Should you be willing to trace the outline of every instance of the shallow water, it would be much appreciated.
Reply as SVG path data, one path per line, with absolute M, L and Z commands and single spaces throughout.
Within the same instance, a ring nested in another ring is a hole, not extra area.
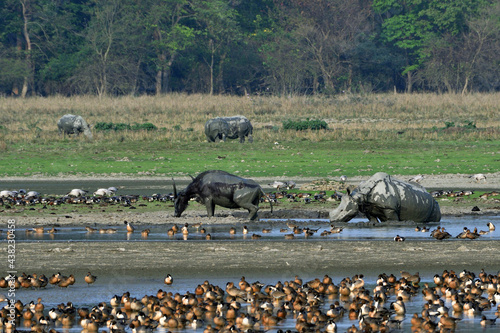
M 86 273 L 83 267 L 75 273 L 77 280 L 76 284 L 66 289 L 50 286 L 40 290 L 19 289 L 16 293 L 16 298 L 27 304 L 41 297 L 47 311 L 58 304 L 70 301 L 77 307 L 92 307 L 103 301 L 108 302 L 114 296 L 129 291 L 133 297 L 140 298 L 145 295 L 154 295 L 160 289 L 182 294 L 193 291 L 197 285 L 206 280 L 224 289 L 227 282 L 231 281 L 237 284 L 242 275 L 240 271 L 234 269 L 228 270 L 221 274 L 202 272 L 176 275 L 173 286 L 163 285 L 163 278 L 168 272 L 168 261 L 164 266 L 152 271 L 139 271 L 131 267 L 124 274 L 123 270 L 100 272 L 96 283 L 88 287 L 83 280 Z M 408 243 L 414 240 L 436 242 L 427 232 L 417 232 L 413 223 L 387 223 L 369 227 L 360 223 L 366 219 L 356 219 L 347 224 L 341 233 L 320 237 L 320 232 L 331 229 L 329 220 L 281 220 L 271 219 L 246 224 L 250 232 L 246 235 L 242 235 L 242 225 L 236 225 L 236 235 L 229 234 L 230 225 L 212 224 L 202 226 L 216 240 L 231 242 L 249 242 L 253 233 L 261 236 L 260 241 L 283 240 L 285 232 L 280 229 L 287 229 L 286 234 L 292 233 L 286 223 L 294 223 L 303 228 L 319 229 L 316 233 L 306 238 L 303 234 L 295 235 L 295 239 L 285 242 L 311 242 L 328 240 L 353 242 L 361 240 L 382 241 L 392 240 L 395 235 L 405 236 Z M 33 242 L 116 242 L 126 240 L 132 242 L 165 242 L 165 247 L 170 242 L 185 241 L 182 233 L 169 238 L 167 231 L 173 224 L 158 225 L 136 224 L 136 231 L 128 235 L 124 226 L 107 226 L 105 221 L 95 221 L 95 228 L 117 228 L 116 234 L 88 233 L 83 226 L 58 226 L 55 234 L 25 233 L 31 228 L 16 228 L 16 241 L 26 246 Z M 34 181 L 28 186 L 15 183 L 7 184 L 6 188 L 24 188 L 50 194 L 65 194 L 72 188 L 84 188 L 92 191 L 99 187 L 117 186 L 113 181 L 73 182 L 72 181 L 41 183 Z M 500 227 L 500 216 L 445 216 L 441 222 L 429 224 L 431 230 L 441 225 L 454 236 L 461 232 L 465 226 L 471 229 L 487 230 L 486 223 L 491 222 Z M 171 183 L 166 180 L 160 184 L 156 181 L 130 181 L 130 184 L 121 181 L 120 194 L 150 194 L 156 192 L 164 193 L 169 192 Z M 334 268 L 318 271 L 319 268 L 308 270 L 306 261 L 300 277 L 306 281 L 328 274 L 336 284 L 353 272 L 338 271 Z M 259 281 L 266 284 L 274 284 L 278 281 L 292 280 L 295 276 L 289 276 L 289 272 L 270 270 L 264 274 L 245 274 L 248 282 Z M 483 329 L 479 324 L 480 316 L 471 317 L 455 314 L 463 319 L 458 326 L 457 332 L 493 332 L 498 330 L 492 328 Z M 407 314 L 404 318 L 401 331 L 409 332 L 411 315 L 421 312 L 424 302 L 420 294 L 406 302 Z M 475 240 L 461 240 L 452 238 L 443 242 L 480 242 L 484 240 L 500 240 L 500 231 L 496 230 Z M 378 274 L 383 273 L 374 269 L 366 272 L 356 272 L 364 275 L 368 290 L 373 290 Z M 199 242 L 205 241 L 205 235 L 192 227 L 186 241 L 194 247 Z M 295 320 L 291 316 L 277 327 L 270 330 L 271 333 L 279 329 L 295 331 Z M 338 321 L 338 332 L 343 332 L 354 323 L 357 327 L 359 322 L 350 320 L 346 316 Z M 421 283 L 432 282 L 433 274 L 442 272 L 428 272 L 421 275 Z M 77 324 L 70 328 L 61 330 L 67 332 L 81 332 L 81 327 Z M 495 318 L 495 308 L 482 312 L 489 318 Z M 339 298 L 326 299 L 322 307 L 326 311 L 331 303 Z M 148 228 L 152 231 L 146 239 L 142 237 L 140 231 Z M 170 330 L 176 332 L 192 331 L 200 333 L 204 330 L 188 328 L 181 330 Z M 485 267 L 487 272 L 496 273 L 500 267 Z M 394 267 L 395 273 L 405 267 Z M 56 272 L 35 272 L 50 275 Z M 271 229 L 269 233 L 263 233 L 264 228 Z M 6 237 L 3 233 L 0 237 L 4 243 Z M 396 301 L 393 294 L 388 302 Z M 0 292 L 6 294 L 6 290 Z M 450 306 L 449 300 L 446 305 Z
M 130 292 L 132 297 L 141 298 L 145 295 L 155 295 L 159 289 L 184 294 L 188 291 L 193 292 L 197 285 L 202 283 L 205 279 L 216 285 L 224 288 L 227 282 L 238 283 L 240 276 L 235 276 L 237 272 L 230 273 L 227 277 L 207 276 L 203 279 L 199 279 L 187 277 L 175 278 L 173 285 L 167 286 L 156 278 L 148 276 L 141 276 L 139 272 L 132 273 L 128 276 L 101 277 L 107 283 L 99 283 L 99 277 L 95 284 L 88 286 L 82 281 L 66 289 L 51 286 L 41 290 L 18 290 L 16 298 L 26 303 L 41 297 L 45 306 L 46 311 L 60 303 L 73 302 L 75 307 L 86 307 L 90 308 L 102 301 L 107 302 L 115 295 L 121 295 L 126 291 Z M 401 331 L 410 332 L 410 319 L 414 312 L 420 314 L 423 308 L 424 301 L 420 293 L 405 303 L 407 312 L 406 316 L 398 318 L 403 321 Z M 460 314 L 452 314 L 451 309 L 449 314 L 463 319 L 458 326 L 458 332 L 476 332 L 483 329 L 479 324 L 480 316 L 471 317 Z M 276 284 L 279 279 L 284 280 L 280 273 L 275 271 L 274 276 L 261 277 L 255 276 L 246 276 L 246 280 L 250 282 L 259 281 L 265 284 Z M 338 332 L 343 332 L 354 323 L 358 327 L 358 321 L 344 317 L 336 321 L 338 328 Z M 295 330 L 295 319 L 290 314 L 279 326 L 269 331 L 274 332 L 278 329 L 288 329 Z M 373 290 L 377 276 L 371 272 L 364 276 L 366 289 Z M 339 300 L 338 295 L 325 299 L 321 307 L 324 313 L 334 301 Z M 336 285 L 346 276 L 328 272 Z M 491 309 L 481 313 L 488 318 L 495 318 L 495 306 Z M 169 330 L 177 332 L 188 332 L 193 331 L 202 332 L 203 328 L 199 329 L 185 328 L 186 329 Z M 63 330 L 70 332 L 81 332 L 81 327 L 77 324 L 71 328 Z M 421 282 L 431 282 L 432 276 L 423 276 Z M 300 276 L 306 281 L 315 277 L 322 278 L 322 276 Z M 393 294 L 387 301 L 386 306 L 396 300 Z M 495 332 L 495 328 L 487 328 L 485 332 Z M 242 302 L 242 312 L 248 304 Z M 446 306 L 451 307 L 450 301 L 446 301 Z M 289 280 L 294 279 L 290 275 Z M 341 301 L 342 305 L 348 305 Z
M 229 233 L 231 225 L 223 224 L 211 224 L 203 225 L 199 228 L 190 227 L 190 232 L 186 237 L 180 233 L 169 237 L 167 233 L 173 224 L 152 225 L 142 224 L 135 224 L 136 231 L 132 233 L 127 233 L 125 226 L 107 226 L 102 222 L 88 225 L 97 229 L 115 229 L 116 233 L 87 232 L 85 226 L 77 227 L 56 227 L 57 232 L 52 234 L 46 232 L 51 228 L 46 228 L 44 233 L 39 234 L 32 232 L 32 228 L 17 228 L 16 240 L 21 242 L 42 241 L 121 241 L 125 240 L 134 241 L 204 241 L 206 234 L 210 234 L 212 239 L 232 241 L 251 241 L 253 233 L 259 235 L 261 240 L 277 240 L 284 239 L 284 235 L 293 233 L 287 224 L 292 223 L 302 228 L 309 228 L 317 231 L 310 236 L 306 237 L 302 234 L 294 234 L 295 238 L 290 241 L 305 240 L 309 241 L 322 240 L 391 240 L 397 235 L 405 237 L 407 241 L 416 240 L 425 240 L 436 241 L 430 236 L 430 232 L 415 231 L 415 223 L 382 223 L 378 225 L 369 227 L 362 224 L 367 219 L 357 218 L 348 223 L 343 223 L 343 232 L 321 236 L 321 232 L 331 230 L 331 223 L 327 220 L 316 219 L 312 220 L 303 219 L 297 220 L 282 220 L 270 219 L 246 224 L 248 231 L 246 235 L 242 233 L 243 225 L 234 226 L 237 232 L 233 235 Z M 469 216 L 456 217 L 447 216 L 439 223 L 428 223 L 424 225 L 432 230 L 439 226 L 444 227 L 453 237 L 462 232 L 464 227 L 486 231 L 488 230 L 486 224 L 490 222 L 500 226 L 500 216 Z M 491 232 L 472 241 L 491 240 L 500 240 L 500 232 Z M 141 230 L 150 229 L 150 234 L 146 237 L 141 236 Z M 446 241 L 471 241 L 451 238 Z M 205 229 L 205 233 L 201 233 L 200 229 Z M 423 227 L 424 223 L 416 226 Z M 0 238 L 5 239 L 5 234 Z

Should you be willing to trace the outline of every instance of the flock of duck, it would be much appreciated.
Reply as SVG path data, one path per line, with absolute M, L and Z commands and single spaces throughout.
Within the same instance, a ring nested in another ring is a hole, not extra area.
M 455 236 L 447 232 L 445 227 L 437 226 L 434 230 L 426 226 L 422 227 L 418 226 L 414 228 L 416 232 L 428 232 L 433 239 L 444 240 L 449 238 L 466 239 L 476 239 L 483 235 L 494 232 L 496 228 L 492 221 L 486 224 L 488 230 L 478 230 L 476 226 L 472 231 L 468 227 L 464 227 L 462 232 Z M 284 239 L 291 240 L 298 237 L 305 238 L 318 234 L 322 237 L 334 234 L 342 233 L 345 228 L 344 226 L 336 226 L 333 224 L 326 228 L 315 228 L 303 227 L 290 221 L 286 222 L 287 228 L 280 228 L 279 232 L 284 234 Z M 202 222 L 192 224 L 186 223 L 181 227 L 174 223 L 167 231 L 167 235 L 171 238 L 180 233 L 185 241 L 194 233 L 202 235 L 205 240 L 213 240 L 215 239 L 203 226 Z M 268 234 L 272 232 L 273 228 L 262 228 L 261 233 L 250 232 L 248 227 L 245 225 L 239 230 L 235 226 L 228 227 L 227 232 L 230 237 L 240 234 L 245 238 L 249 238 L 253 240 L 257 240 L 261 238 L 263 234 Z M 139 231 L 133 223 L 128 221 L 123 221 L 127 235 L 127 240 L 136 231 L 140 232 L 142 239 L 148 239 L 151 232 L 151 228 L 145 228 Z M 48 233 L 53 237 L 58 231 L 55 227 L 49 228 L 42 226 L 38 226 L 24 230 L 27 235 L 34 234 L 38 235 Z M 105 227 L 96 227 L 86 226 L 85 229 L 88 234 L 98 233 L 103 234 L 113 234 L 118 232 L 119 228 Z M 403 242 L 407 238 L 398 234 L 392 239 L 397 242 Z
M 488 318 L 482 313 L 488 310 L 496 311 L 495 316 L 500 318 L 500 273 L 487 274 L 483 269 L 477 274 L 465 270 L 459 273 L 445 270 L 440 274 L 434 275 L 433 282 L 423 282 L 418 272 L 414 274 L 400 270 L 399 278 L 393 274 L 380 273 L 373 289 L 365 282 L 362 274 L 344 278 L 336 285 L 328 275 L 304 282 L 297 275 L 293 280 L 266 285 L 258 281 L 250 282 L 243 277 L 238 283 L 229 282 L 222 288 L 207 281 L 197 285 L 195 289 L 182 294 L 167 291 L 174 282 L 171 274 L 164 278 L 165 290 L 159 289 L 155 294 L 136 297 L 127 292 L 102 301 L 92 307 L 76 307 L 71 301 L 49 308 L 44 305 L 41 298 L 26 304 L 18 300 L 15 304 L 15 327 L 7 319 L 10 313 L 7 307 L 0 309 L 0 328 L 6 331 L 25 328 L 38 333 L 47 332 L 56 333 L 60 329 L 66 329 L 80 326 L 84 332 L 95 332 L 102 330 L 119 333 L 123 332 L 144 333 L 159 329 L 171 331 L 186 328 L 203 329 L 205 333 L 215 333 L 264 332 L 272 329 L 282 333 L 283 322 L 288 319 L 295 320 L 295 332 L 337 333 L 339 322 L 347 320 L 348 332 L 388 332 L 409 324 L 413 332 L 454 332 L 463 317 L 481 317 L 480 324 L 485 327 L 495 325 L 496 318 Z M 48 278 L 41 275 L 22 275 L 15 278 L 16 283 L 25 288 L 35 289 L 44 288 L 49 284 L 65 287 L 60 282 L 72 279 L 57 273 Z M 407 304 L 420 297 L 424 303 L 420 312 L 407 313 Z M 97 280 L 89 271 L 84 280 L 90 285 Z M 34 286 L 34 280 L 43 280 L 45 284 Z

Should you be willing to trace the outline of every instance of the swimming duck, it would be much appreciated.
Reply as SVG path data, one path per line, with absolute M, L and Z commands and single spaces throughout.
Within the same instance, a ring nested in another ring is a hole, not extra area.
M 167 285 L 171 285 L 173 282 L 173 277 L 169 274 L 168 273 L 164 280 L 164 283 Z

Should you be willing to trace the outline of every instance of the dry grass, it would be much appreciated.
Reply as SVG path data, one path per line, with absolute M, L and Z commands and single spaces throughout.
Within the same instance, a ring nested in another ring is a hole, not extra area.
M 204 141 L 203 127 L 207 119 L 218 116 L 243 115 L 251 120 L 256 131 L 255 137 L 264 140 L 278 140 L 291 134 L 281 129 L 283 119 L 321 119 L 326 121 L 332 131 L 293 133 L 293 138 L 305 139 L 313 141 L 359 139 L 368 140 L 402 138 L 421 140 L 436 140 L 443 136 L 449 139 L 461 138 L 468 139 L 499 139 L 500 117 L 500 94 L 447 95 L 425 94 L 342 95 L 333 98 L 311 97 L 250 97 L 171 94 L 159 97 L 144 96 L 138 97 L 103 98 L 89 96 L 37 98 L 24 99 L 0 98 L 0 122 L 3 136 L 0 140 L 0 151 L 7 149 L 9 143 L 58 140 L 56 121 L 63 115 L 69 113 L 81 115 L 91 124 L 103 121 L 117 123 L 140 123 L 151 122 L 161 130 L 153 132 L 140 132 L 94 133 L 94 140 L 164 140 L 168 142 L 183 141 Z M 458 127 L 473 121 L 480 131 L 430 131 L 434 128 L 443 128 L 446 122 L 452 122 Z

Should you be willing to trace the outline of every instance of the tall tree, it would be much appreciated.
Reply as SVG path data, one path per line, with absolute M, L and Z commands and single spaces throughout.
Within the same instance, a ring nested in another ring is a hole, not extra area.
M 371 13 L 371 9 L 368 1 L 347 2 L 340 0 L 318 0 L 307 2 L 296 0 L 289 1 L 296 9 L 297 27 L 294 32 L 302 42 L 305 50 L 310 54 L 310 58 L 319 70 L 318 75 L 323 83 L 326 92 L 338 91 L 337 84 L 343 81 L 348 91 L 352 84 L 352 66 L 350 54 L 359 42 L 359 36 L 368 31 Z
M 195 18 L 200 30 L 199 36 L 198 40 L 202 42 L 206 51 L 202 57 L 209 70 L 209 84 L 208 91 L 211 96 L 214 92 L 215 82 L 217 75 L 217 84 L 219 88 L 219 92 L 223 92 L 224 82 L 224 64 L 232 44 L 238 41 L 241 34 L 237 25 L 236 17 L 237 13 L 234 9 L 230 7 L 227 0 L 213 0 L 207 1 L 203 0 L 196 3 L 195 11 Z M 218 73 L 214 72 L 218 67 Z
M 142 4 L 149 9 L 145 13 L 145 19 L 146 27 L 151 33 L 153 40 L 154 55 L 152 59 L 156 67 L 155 84 L 155 90 L 156 94 L 160 94 L 169 90 L 169 85 L 171 69 L 179 53 L 183 51 L 192 44 L 194 37 L 194 29 L 186 24 L 186 20 L 193 16 L 192 0 L 148 0 Z
M 392 0 L 373 0 L 373 9 L 381 15 L 383 21 L 381 36 L 382 40 L 393 45 L 401 51 L 406 56 L 406 64 L 401 73 L 407 77 L 406 92 L 412 92 L 416 72 L 421 68 L 428 58 L 428 54 L 425 48 L 426 44 L 431 43 L 445 34 L 454 36 L 462 32 L 466 28 L 465 19 L 476 12 L 484 4 L 484 0 L 431 0 L 427 1 L 417 0 L 396 1 Z

